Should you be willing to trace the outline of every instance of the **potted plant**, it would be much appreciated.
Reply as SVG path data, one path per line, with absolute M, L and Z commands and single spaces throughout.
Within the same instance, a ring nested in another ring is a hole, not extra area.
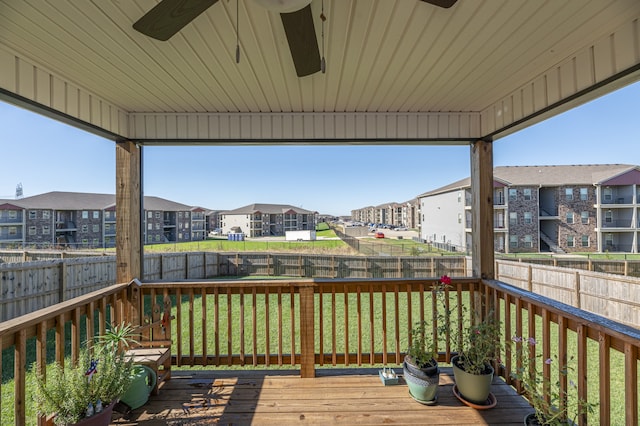
M 556 355 L 552 358 L 543 359 L 542 355 L 535 353 L 536 339 L 532 337 L 525 339 L 520 336 L 514 336 L 511 343 L 515 346 L 516 370 L 511 373 L 511 377 L 519 381 L 522 386 L 523 393 L 528 399 L 534 409 L 534 413 L 527 414 L 524 421 L 525 425 L 553 426 L 570 425 L 576 424 L 578 417 L 593 412 L 595 408 L 595 404 L 574 397 L 577 390 L 574 381 L 569 381 L 567 389 L 563 389 L 560 383 L 560 378 L 554 381 L 544 376 L 543 372 L 539 370 L 540 366 L 558 364 L 558 356 Z M 566 363 L 561 366 L 558 375 L 566 377 L 573 368 Z M 574 403 L 569 402 L 571 392 Z M 545 399 L 545 389 L 548 393 Z
M 451 358 L 455 383 L 454 392 L 464 402 L 477 408 L 486 408 L 486 406 L 493 406 L 496 402 L 490 400 L 490 390 L 494 372 L 492 362 L 499 352 L 500 344 L 500 337 L 499 324 L 491 312 L 484 320 L 467 328 L 459 338 L 455 339 L 460 346 L 457 355 Z
M 132 361 L 124 356 L 122 346 L 128 339 L 127 330 L 131 330 L 130 326 L 113 327 L 103 336 L 95 339 L 94 345 L 83 347 L 76 363 L 67 362 L 65 366 L 56 363 L 48 369 L 46 378 L 37 376 L 36 384 L 35 401 L 38 414 L 46 417 L 55 425 L 109 425 L 114 405 L 125 392 L 131 381 Z
M 409 389 L 410 395 L 419 402 L 426 404 L 431 404 L 437 401 L 439 382 L 439 369 L 437 359 L 437 343 L 429 329 L 430 324 L 426 321 L 421 321 L 416 323 L 411 333 L 410 342 L 404 359 L 403 368 L 404 377 Z M 442 302 L 444 311 L 433 312 L 433 320 L 438 326 L 438 332 L 442 332 L 448 325 L 448 316 L 450 312 Z M 432 288 L 432 295 L 442 301 L 445 287 L 451 284 L 451 279 L 445 275 L 440 278 L 439 283 Z

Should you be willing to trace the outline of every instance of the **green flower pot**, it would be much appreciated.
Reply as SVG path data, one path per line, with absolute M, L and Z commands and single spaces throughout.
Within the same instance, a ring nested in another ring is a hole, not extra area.
M 488 366 L 491 373 L 480 375 L 471 374 L 460 368 L 457 363 L 459 357 L 455 356 L 451 360 L 456 385 L 459 392 L 463 398 L 475 404 L 481 405 L 486 404 L 489 397 L 494 371 L 492 367 Z

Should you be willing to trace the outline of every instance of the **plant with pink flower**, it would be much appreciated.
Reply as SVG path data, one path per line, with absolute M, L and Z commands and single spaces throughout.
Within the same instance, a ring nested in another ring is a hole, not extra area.
M 518 380 L 522 387 L 523 393 L 527 398 L 535 411 L 535 417 L 525 424 L 534 425 L 554 426 L 575 424 L 578 415 L 592 413 L 596 405 L 576 398 L 577 388 L 574 382 L 570 380 L 565 390 L 561 385 L 560 376 L 566 376 L 574 369 L 568 365 L 573 361 L 572 357 L 558 368 L 557 381 L 544 376 L 541 370 L 546 365 L 555 366 L 559 365 L 559 359 L 557 355 L 545 359 L 542 354 L 536 352 L 537 341 L 534 337 L 524 338 L 520 336 L 512 336 L 511 344 L 515 354 L 516 368 L 511 373 L 512 378 Z

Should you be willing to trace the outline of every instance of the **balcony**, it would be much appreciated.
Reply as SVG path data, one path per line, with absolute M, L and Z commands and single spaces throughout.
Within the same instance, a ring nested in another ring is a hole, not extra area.
M 270 424 L 303 419 L 316 423 L 382 423 L 393 421 L 401 423 L 422 422 L 427 414 L 433 423 L 452 421 L 456 424 L 522 424 L 523 415 L 530 409 L 512 386 L 519 387 L 509 376 L 515 368 L 514 355 L 506 349 L 500 354 L 492 391 L 500 403 L 493 409 L 479 412 L 460 403 L 451 393 L 452 382 L 446 364 L 452 356 L 448 339 L 439 347 L 439 360 L 444 366 L 437 407 L 425 407 L 410 399 L 405 386 L 383 387 L 375 373 L 379 364 L 399 368 L 412 323 L 430 317 L 434 304 L 431 279 L 298 279 L 283 281 L 230 281 L 121 283 L 0 324 L 4 358 L 13 353 L 14 399 L 3 396 L 2 407 L 13 406 L 16 424 L 25 424 L 27 419 L 26 368 L 33 360 L 41 373 L 48 353 L 57 360 L 78 356 L 80 343 L 92 335 L 104 332 L 108 320 L 136 322 L 155 305 L 169 303 L 175 319 L 171 324 L 173 365 L 184 368 L 162 387 L 160 396 L 132 414 L 137 424 L 153 424 L 170 416 L 189 416 L 207 422 Z M 504 338 L 515 335 L 535 336 L 542 354 L 575 357 L 577 371 L 592 371 L 575 377 L 579 398 L 598 403 L 596 413 L 578 419 L 578 424 L 637 424 L 638 403 L 636 390 L 640 333 L 635 329 L 496 281 L 463 278 L 454 280 L 447 299 L 467 305 L 472 315 L 488 315 L 491 309 L 498 313 Z M 454 328 L 474 319 L 462 317 L 460 310 L 451 323 Z M 47 350 L 46 334 L 50 329 L 56 336 Z M 221 371 L 224 366 L 244 366 L 242 370 Z M 551 377 L 552 366 L 544 365 L 544 376 Z M 71 345 L 65 348 L 65 332 Z

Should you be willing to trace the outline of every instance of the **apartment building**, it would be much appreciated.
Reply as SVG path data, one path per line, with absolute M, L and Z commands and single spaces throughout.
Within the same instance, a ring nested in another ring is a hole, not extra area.
M 33 245 L 42 247 L 51 246 L 90 248 L 115 246 L 116 224 L 115 195 L 56 191 L 14 200 L 0 200 L 0 246 L 14 245 L 18 246 Z M 143 226 L 145 243 L 156 243 L 201 240 L 205 238 L 206 210 L 202 208 L 189 206 L 154 196 L 145 196 Z
M 495 167 L 494 172 L 494 244 L 496 251 L 511 253 L 534 252 L 625 252 L 636 253 L 640 251 L 640 166 L 620 164 L 605 165 L 529 166 Z M 455 246 L 463 250 L 471 250 L 472 211 L 470 179 L 466 178 L 435 190 L 422 194 L 418 198 L 422 217 L 421 238 L 427 241 Z
M 303 230 L 315 230 L 318 213 L 289 205 L 271 204 L 252 204 L 237 209 L 220 213 L 220 224 L 223 234 L 235 233 L 243 233 L 249 237 L 276 236 L 284 236 L 286 231 Z
M 392 202 L 386 203 L 376 206 L 369 206 L 357 209 L 351 211 L 351 216 L 353 221 L 365 223 L 386 224 L 396 226 L 404 226 L 410 228 L 418 228 L 420 223 L 419 204 L 417 198 L 402 203 Z

